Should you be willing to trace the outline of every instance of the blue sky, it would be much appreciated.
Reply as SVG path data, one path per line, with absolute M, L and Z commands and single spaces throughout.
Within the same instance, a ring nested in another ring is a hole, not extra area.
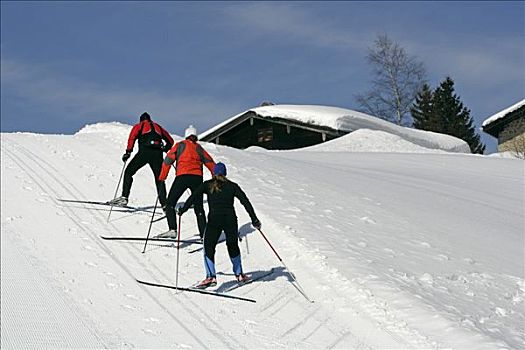
M 525 97 L 525 2 L 195 2 L 41 2 L 1 1 L 1 130 L 72 134 L 87 124 L 104 121 L 118 121 L 134 125 L 142 111 L 147 111 L 171 132 L 180 136 L 190 123 L 203 131 L 233 115 L 267 100 L 277 103 L 333 105 L 358 110 L 355 96 L 370 88 L 371 70 L 364 57 L 377 35 L 385 33 L 425 63 L 430 84 L 434 87 L 447 76 L 452 76 L 457 91 L 479 127 L 484 119 Z M 495 152 L 497 140 L 480 132 L 489 152 Z

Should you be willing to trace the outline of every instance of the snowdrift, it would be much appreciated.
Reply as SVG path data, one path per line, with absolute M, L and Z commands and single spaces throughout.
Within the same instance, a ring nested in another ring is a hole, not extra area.
M 435 149 L 423 147 L 409 141 L 397 135 L 381 131 L 365 129 L 360 129 L 351 133 L 330 141 L 324 143 L 301 149 L 301 151 L 332 152 L 381 152 L 404 153 L 447 153 L 440 149 Z

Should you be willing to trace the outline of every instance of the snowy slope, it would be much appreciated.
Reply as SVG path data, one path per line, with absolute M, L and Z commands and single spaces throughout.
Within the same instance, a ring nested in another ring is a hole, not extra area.
M 177 250 L 171 245 L 150 243 L 145 254 L 141 253 L 144 244 L 103 241 L 98 235 L 146 235 L 155 193 L 151 172 L 146 167 L 136 175 L 129 204 L 145 209 L 137 212 L 115 211 L 107 223 L 108 208 L 58 202 L 57 198 L 106 200 L 112 197 L 123 165 L 120 159 L 130 126 L 115 123 L 91 125 L 74 135 L 1 134 L 1 269 L 1 348 L 131 348 L 241 348 L 472 349 L 525 348 L 524 209 L 524 163 L 519 160 L 428 151 L 400 142 L 388 152 L 391 137 L 380 132 L 365 132 L 314 148 L 286 152 L 244 151 L 208 144 L 204 145 L 214 158 L 228 164 L 229 176 L 246 190 L 263 224 L 263 230 L 314 303 L 310 305 L 292 285 L 291 279 L 262 237 L 252 229 L 242 207 L 238 208 L 244 268 L 248 271 L 277 270 L 271 277 L 236 290 L 233 294 L 258 300 L 256 304 L 187 293 L 180 293 L 137 285 L 135 278 L 174 283 Z M 202 255 L 187 253 L 192 247 L 183 246 L 180 252 L 179 285 L 189 285 L 203 278 Z M 224 245 L 219 245 L 216 258 L 220 284 L 231 285 L 231 268 Z M 188 238 L 197 232 L 193 212 L 182 217 L 181 237 Z M 165 221 L 153 225 L 153 234 L 166 229 Z

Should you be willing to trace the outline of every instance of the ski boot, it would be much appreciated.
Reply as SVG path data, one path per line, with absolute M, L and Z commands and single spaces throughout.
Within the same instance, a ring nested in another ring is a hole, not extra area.
M 217 285 L 217 282 L 216 277 L 208 277 L 195 286 L 195 288 L 200 289 L 204 289 L 209 287 L 213 287 Z
M 116 198 L 115 198 L 107 202 L 107 204 L 114 206 L 118 206 L 123 207 L 127 206 L 128 202 L 128 198 L 123 196 L 121 196 Z
M 245 283 L 250 279 L 249 276 L 243 273 L 239 274 L 241 275 L 236 275 L 237 282 L 240 284 L 244 284 Z
M 173 239 L 177 239 L 177 230 L 175 229 L 171 229 L 167 231 L 160 234 L 154 237 L 157 238 Z

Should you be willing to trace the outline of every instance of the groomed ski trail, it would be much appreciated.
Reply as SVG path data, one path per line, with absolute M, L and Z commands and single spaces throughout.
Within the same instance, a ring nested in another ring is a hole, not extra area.
M 141 255 L 141 245 L 120 245 L 102 241 L 98 235 L 116 234 L 125 235 L 145 233 L 149 219 L 146 215 L 115 215 L 108 224 L 106 213 L 84 211 L 63 206 L 52 199 L 61 196 L 77 199 L 100 198 L 113 193 L 122 164 L 119 157 L 121 138 L 110 134 L 102 145 L 92 141 L 88 135 L 60 136 L 2 134 L 2 173 L 9 172 L 18 180 L 3 195 L 13 196 L 18 191 L 26 200 L 27 207 L 17 204 L 2 208 L 2 217 L 10 219 L 8 235 L 13 235 L 29 246 L 28 254 L 50 268 L 53 280 L 73 299 L 83 315 L 90 315 L 89 324 L 94 324 L 95 332 L 102 343 L 117 347 L 146 347 L 251 348 L 255 346 L 269 348 L 440 348 L 442 344 L 414 329 L 397 309 L 372 293 L 361 279 L 345 280 L 342 287 L 333 286 L 334 279 L 341 279 L 311 244 L 300 237 L 301 226 L 284 225 L 280 219 L 264 215 L 276 199 L 284 208 L 283 217 L 299 217 L 302 213 L 285 197 L 288 190 L 279 185 L 289 174 L 280 173 L 278 168 L 267 171 L 253 164 L 263 164 L 270 156 L 223 148 L 208 144 L 203 145 L 218 161 L 226 162 L 233 181 L 244 187 L 262 221 L 264 230 L 284 260 L 316 303 L 308 304 L 290 284 L 290 278 L 261 237 L 246 225 L 249 221 L 242 207 L 237 209 L 240 225 L 250 249 L 249 255 L 244 243 L 240 243 L 246 270 L 276 268 L 275 276 L 262 283 L 257 283 L 238 289 L 238 295 L 257 299 L 257 305 L 234 304 L 230 301 L 203 301 L 202 296 L 154 290 L 136 285 L 135 277 L 159 282 L 174 281 L 175 249 L 158 246 Z M 183 254 L 179 282 L 189 284 L 202 278 L 203 268 L 200 254 Z M 137 174 L 133 187 L 133 196 L 145 202 L 141 205 L 153 205 L 155 189 L 148 170 Z M 217 271 L 229 272 L 231 267 L 223 246 L 217 246 Z M 315 204 L 307 188 L 298 177 L 293 181 L 287 179 L 303 197 L 305 203 Z M 196 232 L 195 219 L 191 212 L 183 217 L 181 233 Z M 29 220 L 38 220 L 42 232 L 28 232 L 23 224 Z M 57 243 L 62 241 L 75 248 L 73 252 L 63 252 Z M 46 216 L 59 216 L 60 227 L 45 221 Z M 130 327 L 124 326 L 117 320 L 128 319 Z M 319 339 L 334 339 L 330 344 L 319 343 Z M 116 338 L 108 337 L 104 330 L 117 334 Z M 338 244 L 329 240 L 318 244 L 333 245 Z M 27 206 L 40 215 L 29 215 Z M 100 157 L 93 149 L 100 147 Z M 115 158 L 106 158 L 111 151 Z M 230 277 L 221 275 L 221 282 Z M 298 315 L 291 321 L 289 314 Z

